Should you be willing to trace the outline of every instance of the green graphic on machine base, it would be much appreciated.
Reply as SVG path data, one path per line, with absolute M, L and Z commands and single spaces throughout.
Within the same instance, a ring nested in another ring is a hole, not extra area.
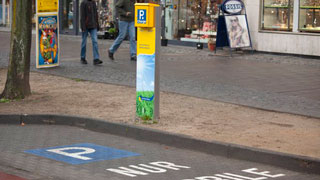
M 137 58 L 137 70 L 136 89 L 137 87 L 136 96 L 136 112 L 138 116 L 143 118 L 146 119 L 153 119 L 154 109 L 154 89 L 155 81 L 154 77 L 155 71 L 155 54 L 151 55 L 143 54 L 139 54 Z

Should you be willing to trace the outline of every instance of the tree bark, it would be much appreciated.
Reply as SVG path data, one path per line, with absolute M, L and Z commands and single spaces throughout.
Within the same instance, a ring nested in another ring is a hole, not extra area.
M 29 83 L 30 65 L 31 37 L 32 37 L 31 31 L 32 27 L 32 20 L 31 22 L 32 14 L 32 2 L 29 0 L 12 0 L 12 15 L 11 30 L 10 53 L 6 84 L 4 90 L 0 96 L 1 98 L 12 99 L 22 99 L 31 94 L 30 85 Z

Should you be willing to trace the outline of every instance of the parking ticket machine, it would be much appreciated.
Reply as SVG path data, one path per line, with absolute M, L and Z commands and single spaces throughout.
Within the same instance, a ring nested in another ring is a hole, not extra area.
M 159 4 L 145 3 L 135 3 L 135 25 L 137 28 L 137 60 L 136 83 L 136 116 L 146 121 L 157 121 L 159 118 L 159 62 L 161 39 L 161 12 Z

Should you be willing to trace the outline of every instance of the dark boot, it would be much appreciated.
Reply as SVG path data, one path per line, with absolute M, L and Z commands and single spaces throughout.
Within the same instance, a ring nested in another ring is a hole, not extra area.
M 98 59 L 95 59 L 93 62 L 94 65 L 102 64 L 104 62 Z
M 88 64 L 86 60 L 87 59 L 81 58 L 81 60 L 80 60 L 82 64 Z
M 112 53 L 109 49 L 108 51 L 108 55 L 111 60 L 114 60 L 114 53 Z

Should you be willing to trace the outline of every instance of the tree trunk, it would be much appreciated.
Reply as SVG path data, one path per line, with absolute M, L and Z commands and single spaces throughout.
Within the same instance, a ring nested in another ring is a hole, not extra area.
M 11 32 L 10 53 L 9 62 L 7 75 L 7 79 L 6 83 L 5 88 L 0 97 L 8 99 L 18 99 L 23 98 L 31 94 L 30 85 L 29 83 L 30 65 L 31 37 L 32 37 L 31 31 L 32 25 L 31 17 L 32 13 L 32 2 L 29 0 L 13 0 L 12 3 L 12 11 L 13 9 L 12 18 Z

